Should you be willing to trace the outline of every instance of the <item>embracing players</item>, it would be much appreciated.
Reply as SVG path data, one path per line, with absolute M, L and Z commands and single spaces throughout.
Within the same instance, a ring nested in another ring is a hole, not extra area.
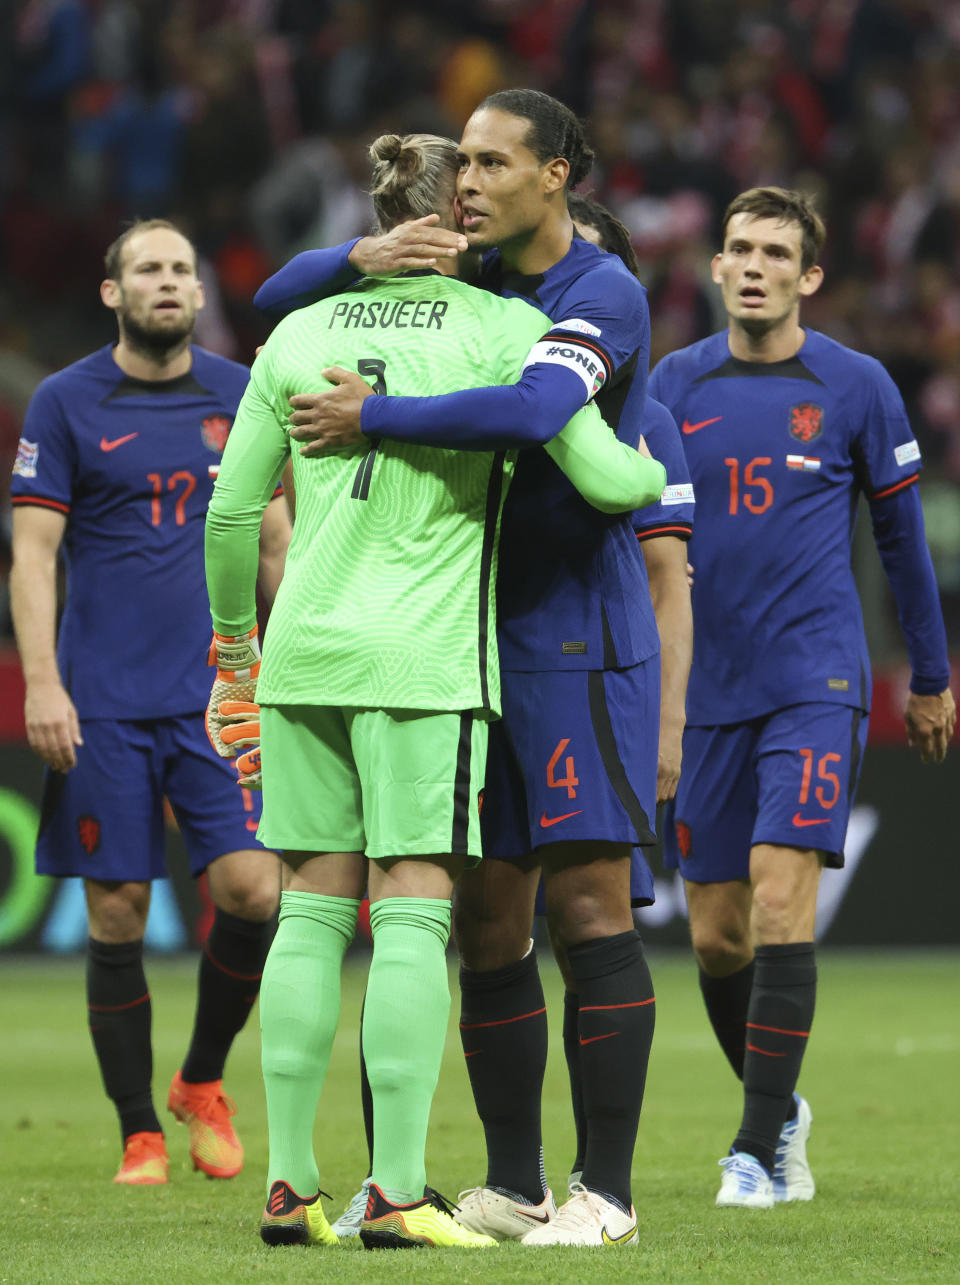
M 337 1243 L 321 1209 L 312 1129 L 337 1023 L 341 959 L 355 929 L 363 888 L 369 884 L 373 954 L 363 1018 L 363 1048 L 373 1102 L 373 1170 L 359 1233 L 368 1248 L 420 1245 L 491 1246 L 490 1236 L 461 1225 L 425 1183 L 424 1150 L 430 1105 L 440 1066 L 449 1005 L 445 956 L 453 879 L 481 857 L 477 798 L 483 783 L 488 727 L 500 710 L 501 688 L 493 615 L 499 519 L 515 458 L 502 451 L 451 451 L 384 438 L 318 461 L 292 452 L 298 506 L 294 534 L 255 696 L 262 707 L 263 838 L 285 851 L 280 924 L 264 973 L 261 1018 L 270 1139 L 269 1191 L 260 1234 L 268 1244 Z M 444 273 L 420 272 L 358 283 L 349 291 L 291 315 L 274 331 L 254 367 L 214 493 L 207 530 L 208 582 L 221 660 L 231 654 L 230 671 L 255 669 L 253 572 L 259 514 L 291 452 L 287 398 L 334 360 L 370 379 L 377 392 L 448 391 L 486 379 L 513 381 L 531 345 L 551 326 L 548 318 L 518 300 L 504 300 L 450 278 L 457 265 L 448 258 Z M 575 483 L 605 507 L 625 508 L 660 497 L 665 477 L 663 466 L 616 439 L 594 407 L 585 407 L 547 448 Z M 451 228 L 458 152 L 450 139 L 384 136 L 373 143 L 373 197 L 381 228 L 436 208 Z M 216 686 L 208 722 L 217 740 L 230 694 L 230 681 Z M 225 754 L 238 729 L 222 728 Z
M 125 1154 L 115 1182 L 151 1185 L 168 1181 L 168 1153 L 152 1099 L 151 1003 L 143 968 L 143 944 L 152 880 L 164 875 L 164 796 L 174 807 L 195 877 L 206 871 L 216 912 L 200 966 L 197 1011 L 190 1049 L 169 1090 L 168 1108 L 189 1127 L 193 1164 L 214 1178 L 238 1174 L 244 1157 L 231 1121 L 234 1107 L 222 1091 L 223 1062 L 255 999 L 280 886 L 278 859 L 253 839 L 258 817 L 207 740 L 202 719 L 208 696 L 209 609 L 203 570 L 203 536 L 212 464 L 218 463 L 250 372 L 190 344 L 195 317 L 204 300 L 192 244 L 164 219 L 134 224 L 107 249 L 101 299 L 116 315 L 120 339 L 43 381 L 29 404 L 12 481 L 14 563 L 11 578 L 12 613 L 26 681 L 26 721 L 29 743 L 47 764 L 36 865 L 40 874 L 83 877 L 90 931 L 87 961 L 87 997 L 91 1032 L 105 1087 L 119 1114 Z M 272 594 L 281 576 L 290 523 L 280 496 L 264 516 L 264 587 Z M 68 567 L 66 606 L 56 640 L 57 562 L 62 545 Z
M 680 787 L 665 824 L 665 857 L 685 878 L 693 944 L 710 1021 L 745 1093 L 742 1121 L 724 1168 L 717 1204 L 769 1209 L 775 1201 L 811 1200 L 815 1184 L 805 1157 L 811 1110 L 795 1090 L 813 1018 L 816 987 L 815 910 L 821 868 L 842 866 L 844 840 L 866 739 L 871 680 L 860 608 L 850 562 L 850 543 L 859 495 L 868 502 L 878 549 L 897 604 L 913 671 L 905 715 L 911 742 L 925 761 L 942 761 L 955 724 L 945 634 L 916 485 L 920 456 L 898 391 L 880 363 L 799 324 L 800 304 L 820 287 L 823 224 L 807 198 L 780 188 L 745 191 L 728 206 L 712 270 L 730 321 L 725 331 L 662 359 L 649 386 L 680 423 L 697 500 L 697 525 L 691 544 L 695 636 Z
M 533 1244 L 636 1244 L 639 1232 L 631 1194 L 631 1169 L 654 1025 L 654 990 L 630 906 L 652 900 L 652 876 L 638 849 L 654 841 L 660 708 L 658 638 L 644 562 L 628 518 L 608 518 L 590 509 L 542 451 L 522 451 L 504 509 L 497 607 L 504 718 L 491 729 L 482 822 L 484 862 L 460 878 L 454 902 L 455 933 L 461 954 L 461 1033 L 488 1151 L 487 1181 L 462 1198 L 458 1218 L 474 1230 Z M 458 194 L 466 239 L 484 255 L 480 283 L 496 293 L 528 299 L 552 318 L 552 329 L 532 350 L 520 382 L 431 397 L 373 397 L 361 380 L 347 374 L 331 394 L 295 398 L 294 434 L 316 434 L 308 453 L 373 437 L 471 449 L 531 446 L 550 440 L 577 409 L 592 399 L 623 442 L 639 440 L 649 349 L 649 320 L 644 288 L 616 259 L 574 234 L 566 197 L 588 172 L 593 158 L 578 120 L 562 103 L 538 91 L 520 88 L 491 95 L 469 117 L 459 147 Z M 554 940 L 565 951 L 576 994 L 586 1139 L 582 1174 L 559 1213 L 543 1176 L 539 1107 L 548 1041 L 544 997 L 530 934 L 541 869 Z M 295 306 L 319 286 L 340 285 L 360 272 L 430 265 L 431 228 L 420 224 L 387 243 L 397 256 L 381 255 L 376 240 L 299 256 L 261 289 L 258 305 Z

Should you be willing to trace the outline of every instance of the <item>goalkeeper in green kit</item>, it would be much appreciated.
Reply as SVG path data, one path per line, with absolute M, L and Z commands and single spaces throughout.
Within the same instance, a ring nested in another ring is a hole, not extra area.
M 452 258 L 435 270 L 361 282 L 349 291 L 290 315 L 272 333 L 255 365 L 227 445 L 206 523 L 207 576 L 215 633 L 211 656 L 219 668 L 206 719 L 212 742 L 226 758 L 260 740 L 241 762 L 255 785 L 262 754 L 263 816 L 258 837 L 284 854 L 279 928 L 264 971 L 261 993 L 262 1062 L 269 1123 L 268 1197 L 260 1232 L 266 1244 L 337 1243 L 321 1207 L 313 1128 L 339 1015 L 341 961 L 354 935 L 361 896 L 369 889 L 373 950 L 361 1036 L 374 1104 L 374 1151 L 370 1195 L 360 1234 L 366 1247 L 485 1246 L 497 1243 L 456 1223 L 442 1199 L 426 1186 L 424 1152 L 429 1112 L 441 1062 L 449 1008 L 446 960 L 452 886 L 460 871 L 480 860 L 478 797 L 484 778 L 487 726 L 501 711 L 494 608 L 499 518 L 515 461 L 512 453 L 450 450 L 370 439 L 362 451 L 309 460 L 290 448 L 287 397 L 333 364 L 360 372 L 378 392 L 432 394 L 516 379 L 530 347 L 548 330 L 549 319 L 522 301 L 503 299 L 458 282 Z M 658 498 L 666 479 L 662 465 L 622 444 L 589 405 L 545 449 L 590 502 L 610 513 L 640 507 Z M 446 138 L 384 136 L 372 145 L 374 205 L 381 231 L 436 211 L 452 230 L 457 147 Z M 254 598 L 260 516 L 286 463 L 292 457 L 296 500 L 294 532 L 260 670 Z

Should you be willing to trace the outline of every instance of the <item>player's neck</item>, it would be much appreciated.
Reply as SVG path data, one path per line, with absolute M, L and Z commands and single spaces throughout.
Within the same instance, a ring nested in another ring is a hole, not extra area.
M 728 344 L 731 355 L 739 360 L 762 363 L 770 363 L 788 360 L 797 354 L 805 341 L 806 335 L 795 314 L 782 323 L 763 331 L 749 331 L 731 317 L 728 332 Z
M 565 207 L 563 211 L 548 217 L 530 233 L 501 244 L 499 248 L 504 269 L 529 276 L 543 273 L 560 261 L 569 251 L 573 237 L 573 224 Z
M 156 382 L 174 379 L 188 373 L 192 366 L 192 354 L 189 336 L 174 348 L 166 350 L 146 350 L 131 343 L 128 336 L 122 334 L 112 351 L 113 359 L 123 372 L 130 377 L 149 382 Z

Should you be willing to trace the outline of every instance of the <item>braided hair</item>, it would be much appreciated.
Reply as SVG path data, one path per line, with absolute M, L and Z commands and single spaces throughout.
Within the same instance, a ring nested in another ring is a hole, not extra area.
M 594 153 L 587 143 L 582 125 L 574 113 L 560 101 L 541 91 L 526 88 L 498 91 L 483 100 L 476 110 L 495 109 L 528 121 L 529 128 L 525 143 L 542 164 L 559 157 L 565 159 L 570 166 L 566 186 L 568 190 L 577 186 L 588 174 L 595 158 Z

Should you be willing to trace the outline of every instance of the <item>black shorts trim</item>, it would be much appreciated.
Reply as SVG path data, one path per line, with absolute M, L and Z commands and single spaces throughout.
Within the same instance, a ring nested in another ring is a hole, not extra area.
M 38 837 L 46 830 L 60 806 L 66 785 L 66 774 L 47 768 L 43 784 Z
M 861 755 L 859 732 L 863 716 L 863 711 L 859 709 L 854 709 L 851 730 L 850 769 L 848 783 L 848 812 L 852 811 L 853 801 L 860 763 Z
M 642 846 L 650 846 L 656 843 L 656 836 L 647 815 L 632 786 L 620 756 L 613 729 L 606 697 L 603 671 L 588 671 L 588 696 L 591 719 L 599 752 L 610 783 L 636 831 L 637 843 Z
M 503 491 L 505 452 L 500 451 L 495 454 L 488 481 L 486 500 L 479 583 L 479 652 L 481 705 L 485 710 L 490 708 L 488 662 L 487 652 L 490 625 L 489 610 L 490 583 L 493 572 L 493 556 L 498 528 Z
M 473 711 L 464 711 L 460 717 L 460 729 L 454 785 L 452 834 L 450 852 L 454 855 L 469 855 L 468 847 L 471 783 L 471 760 Z

